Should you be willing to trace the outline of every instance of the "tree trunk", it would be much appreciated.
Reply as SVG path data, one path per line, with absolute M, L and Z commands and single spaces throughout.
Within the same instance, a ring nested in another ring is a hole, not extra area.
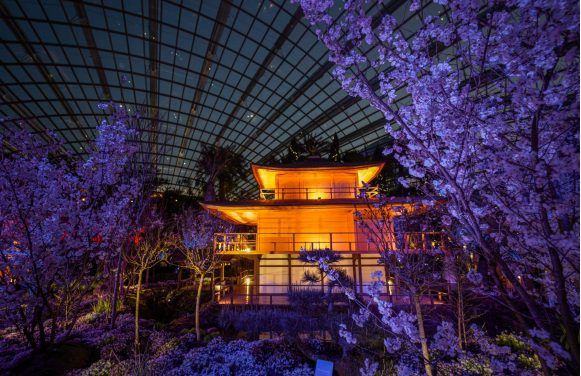
M 508 298 L 508 293 L 505 289 L 500 278 L 496 265 L 493 261 L 487 260 L 488 269 L 492 271 L 490 274 L 503 299 L 506 304 L 512 311 L 523 328 L 525 333 L 529 337 L 531 337 L 529 330 L 529 322 L 525 321 L 524 319 L 514 305 L 512 300 Z M 542 371 L 545 376 L 551 376 L 552 372 L 546 363 L 542 356 L 537 356 L 541 364 Z
M 199 283 L 197 296 L 196 299 L 195 323 L 196 329 L 196 337 L 199 342 L 201 339 L 200 327 L 199 322 L 199 317 L 200 305 L 202 289 L 203 284 L 204 274 L 201 274 Z
M 414 298 L 419 331 L 421 340 L 422 352 L 424 358 L 424 362 L 426 373 L 430 376 L 432 376 L 432 371 L 430 363 L 430 359 L 428 349 L 424 326 L 423 317 L 418 294 L 414 294 Z
M 211 277 L 211 302 L 214 303 L 215 299 L 215 270 L 212 270 Z
M 120 248 L 119 251 L 119 255 L 116 272 L 115 279 L 114 289 L 112 301 L 111 324 L 111 329 L 115 329 L 115 320 L 116 322 L 117 308 L 116 310 L 117 305 L 119 285 L 120 271 L 121 267 L 122 255 L 122 248 Z
M 204 201 L 216 201 L 215 186 L 215 182 L 214 178 L 210 177 L 209 181 L 208 179 L 207 187 L 204 199 Z
M 458 281 L 457 285 L 458 303 L 458 314 L 459 318 L 458 320 L 459 324 L 458 326 L 458 330 L 460 341 L 460 347 L 463 348 L 463 344 L 466 344 L 467 339 L 466 337 L 464 307 L 464 297 L 462 289 L 462 284 Z
M 460 304 L 458 304 L 458 308 L 457 306 L 458 312 L 458 332 L 460 340 L 460 346 L 462 349 L 463 345 L 462 328 L 461 312 L 461 309 Z M 459 303 L 459 301 L 457 302 Z
M 571 364 L 574 368 L 578 375 L 580 371 L 579 364 L 580 355 L 579 350 L 580 349 L 578 340 L 579 330 L 573 318 L 567 296 L 567 288 L 565 282 L 563 266 L 558 253 L 556 249 L 550 247 L 549 252 L 553 266 L 553 275 L 555 282 L 555 291 L 558 303 L 559 303 L 559 309 L 562 319 L 562 323 L 565 329 L 566 340 L 569 346 L 571 355 L 572 355 L 574 360 Z
M 139 322 L 138 324 L 139 316 L 139 312 L 140 292 L 143 270 L 140 270 L 139 272 L 136 297 L 135 319 L 135 345 L 138 346 L 139 344 Z
M 224 179 L 220 178 L 218 184 L 219 182 L 218 193 L 218 200 L 221 201 L 226 201 L 225 194 L 226 193 L 226 189 Z

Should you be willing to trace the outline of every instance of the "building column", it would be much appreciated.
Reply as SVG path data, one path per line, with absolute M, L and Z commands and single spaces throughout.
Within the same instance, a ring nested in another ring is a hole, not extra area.
M 257 286 L 260 284 L 260 256 L 258 255 L 256 255 L 254 261 L 254 285 Z M 260 288 L 257 288 L 256 293 L 260 293 Z
M 224 263 L 221 263 L 220 272 L 220 281 L 223 282 L 224 282 L 225 278 L 225 267 Z
M 358 264 L 359 278 L 359 282 L 360 292 L 362 295 L 364 291 L 363 291 L 362 272 L 362 256 L 360 253 L 358 256 Z
M 291 254 L 287 255 L 288 269 L 288 283 L 289 289 L 292 283 L 292 266 L 291 268 L 292 263 L 291 258 Z
M 356 262 L 356 255 L 353 254 L 352 257 L 353 278 L 354 284 L 353 289 L 355 294 L 357 294 L 357 281 Z

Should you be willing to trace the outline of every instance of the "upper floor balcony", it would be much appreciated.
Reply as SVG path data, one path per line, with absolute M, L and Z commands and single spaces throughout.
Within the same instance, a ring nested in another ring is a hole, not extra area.
M 366 236 L 360 232 L 339 232 L 331 233 L 327 232 L 315 233 L 220 233 L 215 235 L 214 242 L 215 247 L 227 253 L 250 254 L 296 254 L 302 249 L 309 250 L 329 248 L 338 253 L 346 254 L 353 253 L 375 253 L 379 252 L 378 245 L 368 241 Z M 442 233 L 438 232 L 407 232 L 403 233 L 389 233 L 382 246 L 392 250 L 398 250 L 404 252 L 431 251 L 444 248 Z
M 264 188 L 260 189 L 260 200 L 307 200 L 330 199 L 344 199 L 367 198 L 376 198 L 379 194 L 379 187 L 317 187 L 313 188 Z

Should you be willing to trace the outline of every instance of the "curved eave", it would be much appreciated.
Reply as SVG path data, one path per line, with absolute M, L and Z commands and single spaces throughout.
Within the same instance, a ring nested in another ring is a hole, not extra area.
M 271 188 L 275 188 L 276 174 L 283 172 L 324 172 L 328 171 L 357 173 L 359 185 L 361 187 L 363 183 L 368 183 L 374 179 L 382 170 L 386 162 L 373 162 L 364 164 L 352 165 L 324 166 L 292 167 L 292 165 L 251 165 L 253 173 L 259 185 L 260 189 Z
M 316 209 L 357 209 L 362 210 L 368 207 L 365 201 L 358 199 L 325 199 L 320 200 L 267 200 L 245 201 L 223 201 L 219 202 L 201 201 L 199 202 L 202 207 L 216 216 L 220 212 L 220 217 L 232 223 L 256 226 L 259 212 L 264 211 L 287 211 L 291 212 L 299 210 Z M 412 206 L 414 202 L 423 200 L 426 198 L 415 198 L 411 199 L 399 198 L 392 202 L 405 206 Z M 370 199 L 369 204 L 373 205 L 378 199 Z M 290 213 L 290 215 L 298 215 L 295 213 Z

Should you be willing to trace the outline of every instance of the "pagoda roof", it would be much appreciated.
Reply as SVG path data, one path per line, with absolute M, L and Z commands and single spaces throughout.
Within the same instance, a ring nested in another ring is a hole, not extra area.
M 327 171 L 331 170 L 338 171 L 353 172 L 358 174 L 358 181 L 368 183 L 376 177 L 382 170 L 386 162 L 367 162 L 345 163 L 329 161 L 321 158 L 312 156 L 301 162 L 287 164 L 269 165 L 263 165 L 251 164 L 254 175 L 261 189 L 274 187 L 274 176 L 279 172 L 295 171 L 300 172 L 311 171 L 309 172 Z

